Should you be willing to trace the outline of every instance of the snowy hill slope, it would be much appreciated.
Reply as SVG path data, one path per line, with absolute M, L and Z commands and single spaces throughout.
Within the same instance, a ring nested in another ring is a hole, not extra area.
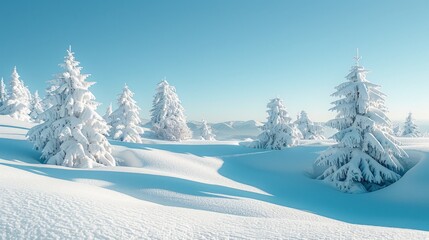
M 416 167 L 411 170 L 398 182 L 388 188 L 373 193 L 352 195 L 341 193 L 319 181 L 312 179 L 312 162 L 318 151 L 325 149 L 327 145 L 311 142 L 306 145 L 281 151 L 264 151 L 242 147 L 233 142 L 215 142 L 191 141 L 175 144 L 150 140 L 145 144 L 134 144 L 112 141 L 115 157 L 123 166 L 93 169 L 75 169 L 39 164 L 38 159 L 39 155 L 25 139 L 26 129 L 32 125 L 21 123 L 4 116 L 0 116 L 0 239 L 25 239 L 37 237 L 43 239 L 74 239 L 103 238 L 124 239 L 128 238 L 175 239 L 224 239 L 228 238 L 281 239 L 429 239 L 429 194 L 428 157 L 429 145 L 421 140 L 406 140 L 407 149 L 416 161 Z M 354 223 L 427 230 L 422 231 L 351 224 L 323 217 L 319 215 Z

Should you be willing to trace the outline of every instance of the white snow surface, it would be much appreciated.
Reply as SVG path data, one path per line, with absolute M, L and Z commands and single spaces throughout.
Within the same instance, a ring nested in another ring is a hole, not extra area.
M 201 141 L 196 140 L 173 143 L 147 139 L 141 144 L 112 141 L 113 155 L 121 166 L 89 169 L 78 169 L 38 163 L 40 155 L 24 137 L 31 124 L 20 122 L 7 116 L 0 116 L 0 239 L 429 239 L 429 138 L 400 138 L 415 167 L 397 182 L 382 190 L 363 194 L 348 194 L 339 192 L 321 181 L 311 178 L 315 175 L 312 163 L 320 151 L 325 150 L 331 141 L 303 141 L 304 145 L 278 151 L 246 148 L 235 142 Z

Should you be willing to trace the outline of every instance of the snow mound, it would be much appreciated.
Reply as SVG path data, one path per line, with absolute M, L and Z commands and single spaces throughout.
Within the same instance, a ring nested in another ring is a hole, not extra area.
M 423 149 L 415 149 L 417 139 L 411 145 L 404 140 L 404 146 L 417 165 L 397 182 L 385 189 L 367 194 L 344 194 L 311 177 L 314 171 L 312 164 L 319 151 L 325 150 L 330 143 L 311 143 L 281 151 L 272 151 L 253 149 L 240 146 L 235 142 L 219 142 L 208 144 L 204 141 L 189 141 L 182 143 L 167 143 L 162 141 L 143 139 L 144 144 L 111 141 L 114 156 L 122 166 L 87 169 L 77 169 L 39 163 L 40 154 L 24 138 L 29 125 L 4 116 L 0 116 L 0 229 L 0 239 L 27 239 L 36 237 L 42 239 L 125 239 L 129 238 L 162 239 L 429 239 L 429 233 L 424 231 L 393 228 L 387 226 L 428 230 L 429 197 L 426 190 L 429 183 L 429 163 L 423 141 L 418 144 Z M 351 224 L 343 222 L 385 226 L 381 227 Z M 358 205 L 372 205 L 370 209 Z

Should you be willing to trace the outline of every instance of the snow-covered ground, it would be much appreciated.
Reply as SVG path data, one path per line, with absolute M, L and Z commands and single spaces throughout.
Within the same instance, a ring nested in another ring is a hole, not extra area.
M 92 169 L 75 169 L 41 164 L 37 161 L 40 155 L 24 137 L 31 124 L 23 123 L 5 116 L 0 116 L 0 239 L 181 239 L 392 239 L 429 239 L 429 139 L 401 139 L 415 166 L 400 180 L 387 188 L 375 192 L 362 194 L 348 194 L 340 192 L 320 181 L 313 179 L 314 174 L 313 163 L 319 152 L 325 149 L 330 142 L 307 141 L 303 145 L 280 151 L 270 151 L 247 148 L 234 141 L 208 142 L 194 140 L 177 143 L 146 139 L 142 145 L 112 141 L 114 157 L 119 161 L 121 166 Z

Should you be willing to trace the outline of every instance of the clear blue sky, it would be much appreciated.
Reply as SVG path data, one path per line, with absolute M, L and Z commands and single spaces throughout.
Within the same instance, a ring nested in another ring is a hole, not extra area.
M 32 91 L 37 89 L 43 93 L 47 80 L 60 71 L 58 65 L 62 60 L 70 43 L 86 73 L 93 74 L 88 80 L 98 82 L 91 89 L 101 104 L 99 111 L 103 114 L 109 102 L 116 102 L 116 97 L 126 82 L 135 93 L 135 97 L 142 109 L 142 117 L 148 118 L 156 85 L 164 76 L 177 90 L 190 120 L 206 119 L 210 121 L 265 119 L 266 102 L 276 96 L 283 98 L 292 117 L 303 108 L 315 120 L 327 120 L 335 115 L 328 111 L 334 98 L 330 97 L 336 85 L 342 82 L 353 62 L 352 58 L 358 46 L 363 57 L 361 63 L 372 71 L 368 77 L 369 81 L 382 85 L 382 89 L 388 96 L 387 104 L 392 120 L 403 120 L 409 111 L 413 111 L 415 118 L 429 120 L 429 1 L 397 1 L 373 0 L 356 1 L 332 0 L 322 1 L 314 0 L 278 1 L 230 0 L 136 1 L 85 0 L 65 1 L 52 0 L 34 1 L 9 0 L 0 2 L 0 75 L 8 81 L 12 69 L 15 64 L 22 78 Z

